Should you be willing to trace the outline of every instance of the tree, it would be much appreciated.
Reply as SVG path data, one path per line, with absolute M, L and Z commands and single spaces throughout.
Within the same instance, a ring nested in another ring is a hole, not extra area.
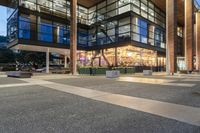
M 36 68 L 41 67 L 45 64 L 46 55 L 44 53 L 36 52 L 20 51 L 20 52 L 16 54 L 16 61 L 20 64 L 24 64 L 25 66 L 25 64 Z
M 12 50 L 11 50 L 4 48 L 0 48 L 0 63 L 14 63 L 15 61 L 15 56 Z
M 0 36 L 0 43 L 3 42 L 7 42 L 7 38 L 4 36 Z

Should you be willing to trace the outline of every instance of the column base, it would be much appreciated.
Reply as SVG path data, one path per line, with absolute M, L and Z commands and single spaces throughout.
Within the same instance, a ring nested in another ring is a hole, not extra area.
M 175 76 L 175 73 L 168 73 L 167 71 L 166 75 L 169 76 Z

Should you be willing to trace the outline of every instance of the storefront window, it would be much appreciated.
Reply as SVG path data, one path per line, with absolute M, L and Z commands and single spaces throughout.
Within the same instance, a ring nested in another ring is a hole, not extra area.
M 147 68 L 158 67 L 158 65 L 163 68 L 165 64 L 165 58 L 163 57 L 158 57 L 157 53 L 154 51 L 146 49 L 136 47 L 132 46 L 123 46 L 125 47 L 121 47 L 117 48 L 117 50 L 118 66 L 125 67 L 140 67 L 142 66 Z M 91 62 L 92 62 L 94 66 L 99 66 L 99 62 L 101 62 L 101 66 L 107 66 L 107 62 L 103 59 L 105 58 L 98 58 L 103 56 L 101 52 L 98 53 L 94 51 L 87 51 L 89 52 L 82 51 L 82 52 L 78 54 L 78 58 L 83 61 L 85 61 L 82 63 L 86 65 L 84 66 L 91 66 Z M 106 56 L 110 64 L 114 64 L 115 60 L 115 48 L 110 48 L 104 51 L 104 55 Z M 95 57 L 94 56 L 96 57 L 95 60 L 91 60 Z M 155 62 L 159 62 L 158 64 Z

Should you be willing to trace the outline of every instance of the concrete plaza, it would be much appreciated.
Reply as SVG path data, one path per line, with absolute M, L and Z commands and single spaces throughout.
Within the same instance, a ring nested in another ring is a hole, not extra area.
M 80 76 L 58 75 L 39 75 L 29 79 L 20 79 L 8 78 L 2 75 L 0 77 L 0 133 L 200 133 L 200 75 L 179 75 L 171 77 L 160 74 L 160 75 L 145 77 L 138 75 L 124 75 L 116 79 L 107 79 L 103 76 Z

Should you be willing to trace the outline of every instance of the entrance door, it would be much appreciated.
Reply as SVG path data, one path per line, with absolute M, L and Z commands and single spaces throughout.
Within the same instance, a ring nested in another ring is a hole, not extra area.
M 179 71 L 182 70 L 186 70 L 186 66 L 185 57 L 177 57 L 177 67 Z

